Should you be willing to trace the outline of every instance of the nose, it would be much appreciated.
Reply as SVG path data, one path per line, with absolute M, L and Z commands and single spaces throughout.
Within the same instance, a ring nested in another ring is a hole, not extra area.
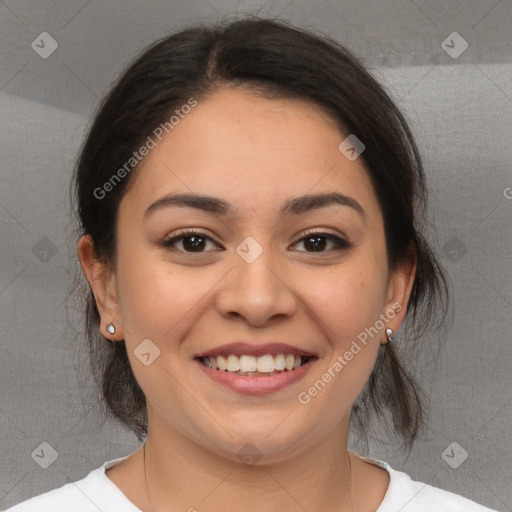
M 269 251 L 265 251 L 253 262 L 249 263 L 234 253 L 234 267 L 221 282 L 216 295 L 216 306 L 219 313 L 226 317 L 237 317 L 242 318 L 252 326 L 263 326 L 278 318 L 290 317 L 295 313 L 297 305 L 296 298 L 290 287 L 283 272 L 270 257 Z

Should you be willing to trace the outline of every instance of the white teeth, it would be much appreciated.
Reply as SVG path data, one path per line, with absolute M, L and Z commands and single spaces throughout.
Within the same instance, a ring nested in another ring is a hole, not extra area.
M 255 357 L 247 355 L 243 355 L 239 358 L 240 364 L 239 363 L 240 368 L 240 372 L 253 372 L 257 371 L 257 361 Z
M 210 357 L 201 358 L 203 363 L 213 369 L 232 372 L 240 372 L 240 374 L 251 374 L 256 373 L 271 374 L 275 371 L 293 370 L 299 368 L 302 364 L 302 357 L 291 354 L 280 354 L 274 355 L 269 354 L 258 357 L 247 355 L 243 355 L 239 357 L 235 355 Z
M 229 355 L 227 361 L 227 370 L 231 372 L 236 372 L 236 371 L 240 370 L 239 358 L 237 356 L 233 355 Z
M 264 356 L 258 357 L 257 362 L 257 371 L 261 373 L 268 373 L 272 372 L 276 369 L 275 366 L 274 357 L 270 355 L 266 355 Z
M 219 356 L 216 358 L 219 370 L 223 371 L 226 370 L 227 370 L 227 359 L 222 356 Z
M 275 370 L 285 370 L 286 366 L 286 360 L 284 354 L 279 354 L 275 356 L 274 360 Z

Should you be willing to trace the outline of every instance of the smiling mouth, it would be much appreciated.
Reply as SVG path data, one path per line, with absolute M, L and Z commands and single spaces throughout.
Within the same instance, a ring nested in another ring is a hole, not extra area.
M 247 377 L 265 377 L 279 374 L 285 372 L 291 372 L 318 358 L 311 356 L 299 356 L 291 354 L 280 354 L 274 355 L 269 354 L 258 357 L 249 355 L 239 355 L 201 357 L 197 359 L 205 366 L 214 370 Z

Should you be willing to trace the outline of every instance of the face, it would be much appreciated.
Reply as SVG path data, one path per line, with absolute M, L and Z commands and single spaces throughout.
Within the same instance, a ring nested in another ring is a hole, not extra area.
M 298 100 L 270 100 L 244 89 L 221 90 L 198 104 L 146 157 L 119 206 L 116 265 L 93 285 L 102 318 L 102 328 L 113 319 L 118 339 L 125 339 L 132 369 L 147 399 L 151 430 L 186 438 L 211 451 L 235 459 L 248 442 L 267 460 L 280 460 L 321 442 L 347 427 L 351 407 L 369 377 L 386 327 L 398 328 L 410 290 L 410 272 L 388 273 L 382 215 L 370 180 L 360 158 L 350 162 L 337 148 L 344 138 L 331 119 L 315 107 Z M 249 375 L 234 373 L 239 367 Z

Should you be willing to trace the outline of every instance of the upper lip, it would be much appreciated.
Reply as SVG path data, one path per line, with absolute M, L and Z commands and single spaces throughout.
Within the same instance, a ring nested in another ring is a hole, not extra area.
M 315 353 L 284 343 L 273 343 L 261 344 L 245 342 L 235 342 L 218 346 L 208 350 L 195 354 L 194 358 L 210 357 L 235 355 L 239 356 L 244 355 L 249 355 L 257 357 L 266 355 L 289 354 L 304 357 L 316 357 Z

